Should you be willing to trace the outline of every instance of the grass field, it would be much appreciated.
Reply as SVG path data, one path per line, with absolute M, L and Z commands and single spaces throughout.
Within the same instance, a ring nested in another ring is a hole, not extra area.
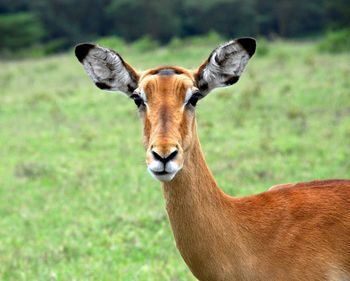
M 194 280 L 177 251 L 167 219 L 160 184 L 148 175 L 144 162 L 144 153 L 141 143 L 141 127 L 135 105 L 122 95 L 102 92 L 93 85 L 71 52 L 60 56 L 14 62 L 0 62 L 0 268 L 0 280 L 188 280 Z M 197 113 L 199 132 L 207 161 L 222 189 L 229 194 L 239 196 L 263 191 L 273 184 L 327 178 L 350 178 L 350 54 L 331 55 L 318 53 L 314 43 L 277 42 L 268 46 L 268 53 L 252 59 L 238 84 L 229 88 L 216 90 L 198 104 Z M 146 52 L 125 49 L 122 54 L 125 59 L 138 68 L 143 69 L 163 64 L 174 64 L 195 68 L 209 55 L 213 46 L 206 45 L 173 49 L 162 49 Z

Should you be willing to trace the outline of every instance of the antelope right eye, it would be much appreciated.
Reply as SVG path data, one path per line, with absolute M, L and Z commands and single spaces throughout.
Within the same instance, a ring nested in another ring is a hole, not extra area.
M 194 107 L 195 107 L 198 101 L 201 97 L 203 97 L 201 93 L 198 91 L 195 92 L 195 94 L 194 92 L 188 101 L 187 104 L 188 106 L 189 104 L 193 106 Z
M 189 99 L 188 104 L 190 104 L 194 107 L 195 107 L 198 101 L 198 97 L 197 96 L 193 96 Z

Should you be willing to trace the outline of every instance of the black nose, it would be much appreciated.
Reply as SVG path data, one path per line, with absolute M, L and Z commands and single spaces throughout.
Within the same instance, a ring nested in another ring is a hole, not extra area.
M 153 150 L 152 149 L 152 154 L 155 159 L 159 161 L 160 161 L 165 164 L 166 163 L 171 160 L 175 158 L 178 153 L 178 150 L 173 151 L 173 152 L 168 155 L 164 156 L 162 156 Z

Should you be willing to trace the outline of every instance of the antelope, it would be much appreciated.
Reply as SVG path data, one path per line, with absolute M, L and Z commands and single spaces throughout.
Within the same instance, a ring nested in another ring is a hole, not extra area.
M 88 75 L 99 89 L 122 92 L 136 103 L 143 126 L 143 143 L 146 153 L 146 162 L 149 173 L 161 182 L 168 216 L 177 247 L 186 264 L 197 279 L 203 281 L 255 280 L 260 281 L 319 281 L 323 280 L 336 281 L 350 281 L 350 180 L 321 180 L 291 184 L 278 185 L 265 192 L 243 197 L 232 197 L 224 193 L 218 186 L 205 161 L 198 136 L 195 114 L 196 104 L 215 88 L 228 86 L 237 82 L 248 62 L 255 52 L 257 46 L 253 38 L 239 38 L 218 46 L 195 71 L 176 66 L 164 66 L 138 72 L 118 54 L 112 50 L 88 43 L 78 44 L 75 49 L 75 53 Z

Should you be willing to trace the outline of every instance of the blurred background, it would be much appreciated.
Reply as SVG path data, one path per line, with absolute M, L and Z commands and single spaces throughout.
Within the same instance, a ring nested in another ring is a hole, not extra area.
M 0 280 L 129 280 L 172 281 L 195 280 L 177 251 L 167 218 L 160 184 L 148 175 L 144 161 L 145 155 L 141 142 L 141 126 L 135 104 L 120 94 L 107 93 L 95 87 L 74 55 L 73 46 L 77 43 L 89 41 L 114 49 L 139 71 L 162 65 L 177 65 L 193 69 L 199 66 L 218 44 L 239 36 L 257 37 L 257 52 L 250 61 L 239 82 L 231 87 L 217 89 L 198 103 L 196 110 L 199 134 L 206 159 L 220 187 L 228 194 L 240 196 L 262 192 L 274 184 L 332 178 L 350 178 L 350 0 L 279 0 L 205 0 L 201 1 L 185 0 L 103 0 L 99 1 L 59 0 L 0 0 Z
M 350 26 L 350 6 L 348 0 L 311 0 L 307 1 L 299 0 L 292 1 L 288 0 L 275 1 L 271 0 L 204 0 L 200 2 L 192 0 L 103 0 L 99 1 L 87 0 L 54 0 L 50 1 L 38 0 L 29 1 L 25 0 L 0 0 L 0 55 L 15 53 L 27 56 L 53 53 L 65 50 L 80 41 L 93 41 L 100 37 L 115 36 L 128 42 L 133 42 L 145 37 L 163 45 L 180 38 L 204 34 L 213 31 L 227 38 L 242 36 L 264 36 L 271 39 L 278 37 L 287 38 L 314 38 L 320 36 L 326 31 L 342 29 Z M 23 54 L 24 49 L 28 50 Z

